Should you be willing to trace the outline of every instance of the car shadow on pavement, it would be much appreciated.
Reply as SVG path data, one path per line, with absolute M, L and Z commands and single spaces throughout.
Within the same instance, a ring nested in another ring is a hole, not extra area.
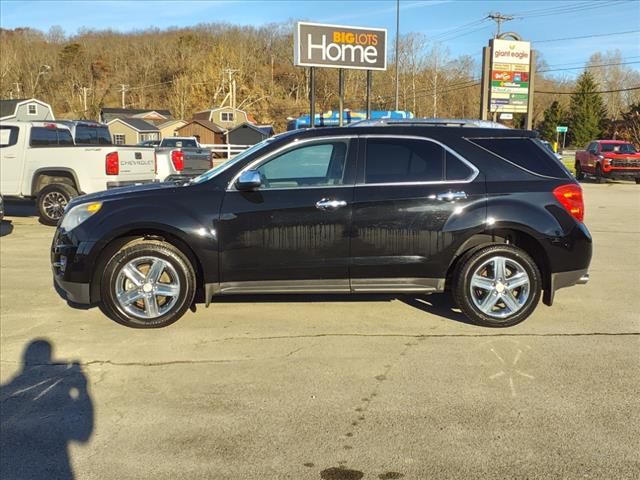
M 407 305 L 426 313 L 462 323 L 474 325 L 460 312 L 454 308 L 451 298 L 448 294 L 435 294 L 425 295 L 405 294 L 401 295 L 395 294 L 275 294 L 263 295 L 256 294 L 252 295 L 234 295 L 213 297 L 212 303 L 285 303 L 340 302 L 389 302 L 396 299 Z
M 33 480 L 40 479 L 72 480 L 74 475 L 69 456 L 69 442 L 87 443 L 93 431 L 94 421 L 93 403 L 87 389 L 87 379 L 80 364 L 53 358 L 53 345 L 46 339 L 35 339 L 28 344 L 24 351 L 22 368 L 10 381 L 0 386 L 0 478 Z
M 7 235 L 11 234 L 14 228 L 11 221 L 4 220 L 0 222 L 0 237 L 3 237 Z
M 38 213 L 37 209 L 33 200 L 12 199 L 10 200 L 4 199 L 5 216 L 14 217 L 38 217 Z

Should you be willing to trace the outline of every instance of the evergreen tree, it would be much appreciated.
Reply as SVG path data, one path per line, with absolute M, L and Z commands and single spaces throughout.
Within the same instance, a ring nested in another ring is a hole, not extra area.
M 538 125 L 537 129 L 540 134 L 541 138 L 550 142 L 554 142 L 556 139 L 556 127 L 560 125 L 566 125 L 565 114 L 561 106 L 558 101 L 553 101 L 551 105 L 544 111 L 544 118 Z
M 569 132 L 574 144 L 579 147 L 584 146 L 594 139 L 600 138 L 604 129 L 606 121 L 606 111 L 602 97 L 598 92 L 598 85 L 589 71 L 585 71 L 579 78 L 577 82 L 575 92 L 572 94 L 570 102 L 570 117 Z

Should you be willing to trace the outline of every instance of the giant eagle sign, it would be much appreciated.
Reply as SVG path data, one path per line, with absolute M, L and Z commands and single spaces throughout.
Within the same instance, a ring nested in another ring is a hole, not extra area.
M 298 22 L 294 34 L 294 64 L 299 66 L 344 68 L 351 69 L 378 70 L 386 70 L 387 61 L 386 48 L 386 29 L 367 28 Z

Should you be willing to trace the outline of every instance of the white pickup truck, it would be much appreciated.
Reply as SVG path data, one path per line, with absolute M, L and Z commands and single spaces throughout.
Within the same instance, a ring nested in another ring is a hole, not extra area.
M 48 225 L 55 225 L 61 217 L 65 207 L 72 198 L 81 194 L 91 193 L 116 187 L 155 182 L 155 158 L 153 149 L 133 147 L 89 145 L 75 145 L 69 127 L 57 122 L 1 122 L 0 127 L 0 194 L 4 197 L 35 198 L 41 222 Z

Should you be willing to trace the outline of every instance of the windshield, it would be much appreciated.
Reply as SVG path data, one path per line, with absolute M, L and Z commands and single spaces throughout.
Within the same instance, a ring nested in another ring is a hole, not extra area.
M 254 145 L 231 159 L 211 169 L 197 177 L 192 179 L 190 183 L 198 184 L 209 180 L 230 167 L 241 161 L 250 155 L 266 146 L 267 145 L 272 142 L 275 137 L 272 137 Z
M 164 139 L 162 143 L 162 147 L 172 147 L 183 148 L 181 147 L 190 148 L 196 148 L 198 147 L 197 143 L 195 139 Z
M 633 145 L 628 143 L 623 144 L 603 143 L 601 145 L 601 152 L 608 152 L 626 154 L 631 154 L 638 153 Z

